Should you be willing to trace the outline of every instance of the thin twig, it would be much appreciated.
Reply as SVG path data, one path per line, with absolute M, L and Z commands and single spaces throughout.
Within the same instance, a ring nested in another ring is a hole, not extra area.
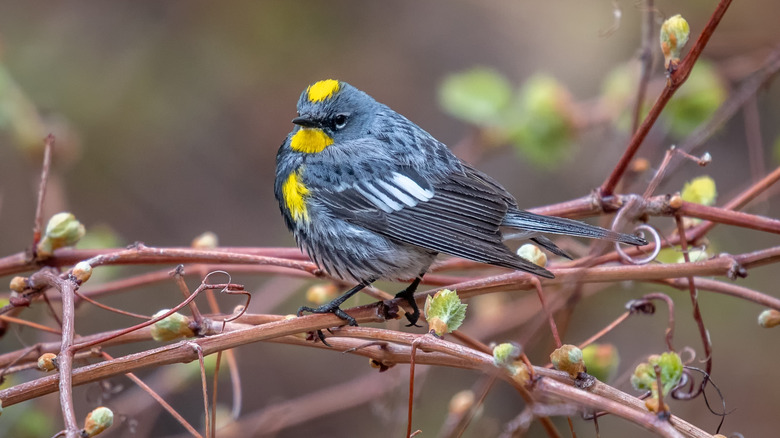
M 58 360 L 60 403 L 65 427 L 65 435 L 69 438 L 76 438 L 80 429 L 76 420 L 73 402 L 72 362 L 74 350 L 72 349 L 75 333 L 74 323 L 75 317 L 75 300 L 74 289 L 78 286 L 70 279 L 61 279 L 54 271 L 47 269 L 43 269 L 30 277 L 29 282 L 33 288 L 53 287 L 62 295 L 62 324 L 61 343 Z
M 178 422 L 194 437 L 198 438 L 202 438 L 202 435 L 168 403 L 158 394 L 144 382 L 133 373 L 126 373 L 125 376 L 127 377 L 137 385 L 150 396 Z M 101 352 L 101 355 L 107 360 L 112 360 L 115 358 L 105 352 Z
M 702 31 L 697 40 L 687 55 L 680 63 L 677 69 L 670 74 L 667 84 L 650 111 L 634 134 L 622 157 L 609 176 L 602 184 L 598 191 L 601 197 L 606 197 L 612 195 L 616 187 L 651 128 L 655 123 L 663 109 L 679 87 L 686 81 L 694 65 L 729 6 L 732 0 L 720 0 L 708 23 Z
M 644 103 L 646 93 L 654 60 L 654 53 L 653 49 L 655 41 L 655 20 L 656 12 L 654 4 L 654 0 L 646 0 L 644 12 L 644 20 L 642 23 L 642 39 L 640 51 L 638 58 L 640 62 L 640 74 L 634 104 L 631 131 L 632 134 L 636 132 Z
M 705 354 L 705 359 L 706 363 L 705 368 L 707 375 L 711 374 L 712 364 L 712 346 L 708 332 L 704 324 L 699 305 L 698 298 L 698 294 L 692 275 L 687 278 L 689 286 L 689 293 L 693 308 L 693 317 L 697 324 L 699 331 Z M 681 237 L 680 244 L 681 242 L 683 256 L 686 263 L 690 263 L 690 257 L 688 251 L 687 239 L 685 237 L 685 229 L 682 220 L 679 215 L 675 217 L 678 232 Z M 690 394 L 690 398 L 694 398 L 703 391 L 706 386 L 707 379 L 703 379 L 698 389 L 694 393 Z
M 48 180 L 50 172 L 52 151 L 55 143 L 55 137 L 50 134 L 44 139 L 44 154 L 37 200 L 34 224 L 33 244 L 32 247 L 33 254 L 36 254 L 38 244 L 42 238 L 43 226 L 43 210 L 45 197 L 48 184 Z

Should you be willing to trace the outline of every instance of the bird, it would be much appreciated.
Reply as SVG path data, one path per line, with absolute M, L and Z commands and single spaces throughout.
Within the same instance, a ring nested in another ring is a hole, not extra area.
M 301 306 L 297 313 L 333 313 L 350 325 L 357 325 L 356 320 L 339 307 L 349 298 L 380 279 L 413 281 L 395 296 L 407 302 L 412 311 L 404 313 L 411 325 L 415 325 L 421 315 L 413 294 L 439 253 L 482 263 L 526 272 L 543 278 L 555 278 L 552 272 L 519 256 L 504 243 L 507 239 L 525 238 L 557 256 L 572 258 L 545 235 L 550 234 L 602 239 L 638 246 L 648 244 L 641 236 L 619 233 L 571 219 L 540 215 L 520 209 L 515 198 L 493 178 L 458 158 L 441 142 L 417 125 L 352 85 L 334 78 L 311 83 L 300 96 L 293 128 L 277 151 L 274 189 L 284 221 L 299 246 L 319 268 L 331 276 L 356 285 L 337 298 L 316 308 Z

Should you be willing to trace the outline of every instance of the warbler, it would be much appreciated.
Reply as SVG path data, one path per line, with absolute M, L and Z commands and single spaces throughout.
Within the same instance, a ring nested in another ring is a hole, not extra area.
M 519 256 L 503 243 L 508 237 L 529 239 L 554 254 L 571 258 L 542 233 L 557 234 L 605 239 L 635 245 L 645 245 L 646 241 L 638 236 L 618 233 L 574 220 L 540 215 L 519 209 L 515 198 L 494 179 L 454 156 L 445 145 L 405 117 L 345 82 L 329 79 L 311 84 L 300 96 L 293 129 L 278 150 L 275 180 L 275 195 L 287 226 L 300 246 L 318 266 L 330 275 L 357 284 L 338 298 L 317 308 L 301 307 L 297 312 L 333 313 L 352 325 L 357 325 L 355 319 L 339 308 L 351 296 L 381 278 L 393 280 L 413 279 L 410 285 L 395 296 L 406 300 L 412 311 L 405 314 L 412 326 L 421 315 L 413 296 L 424 275 L 439 253 L 530 273 L 547 278 L 555 277 L 550 271 Z

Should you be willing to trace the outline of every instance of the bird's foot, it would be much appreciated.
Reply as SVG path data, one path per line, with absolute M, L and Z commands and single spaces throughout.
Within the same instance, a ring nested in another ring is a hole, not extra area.
M 298 317 L 303 316 L 303 312 L 320 313 L 332 313 L 344 321 L 350 326 L 358 326 L 358 324 L 354 317 L 351 316 L 338 307 L 342 302 L 336 302 L 338 299 L 314 308 L 306 306 L 302 306 L 298 309 L 297 314 Z M 317 338 L 325 344 L 325 345 L 330 346 L 325 340 L 324 332 L 319 328 L 316 332 Z
M 410 323 L 407 327 L 415 326 L 416 327 L 421 327 L 417 323 L 421 314 L 418 306 L 414 297 L 414 291 L 406 289 L 394 295 L 397 298 L 402 298 L 406 300 L 406 301 L 412 309 L 412 313 L 406 312 L 405 315 Z

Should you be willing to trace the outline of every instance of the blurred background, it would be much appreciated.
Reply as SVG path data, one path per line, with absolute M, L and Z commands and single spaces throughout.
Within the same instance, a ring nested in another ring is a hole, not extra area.
M 51 132 L 58 138 L 46 217 L 58 211 L 73 211 L 99 245 L 120 246 L 138 241 L 157 246 L 187 246 L 200 232 L 213 231 L 223 246 L 293 246 L 273 196 L 275 153 L 292 126 L 297 98 L 306 86 L 320 79 L 335 78 L 349 82 L 403 114 L 504 184 L 528 208 L 585 196 L 606 178 L 628 141 L 645 2 L 481 1 L 423 2 L 410 0 L 391 2 L 244 1 L 227 3 L 202 1 L 0 2 L 0 257 L 24 250 L 30 245 L 43 137 Z M 633 176 L 627 191 L 642 193 L 665 151 L 706 120 L 743 80 L 759 68 L 780 40 L 779 5 L 773 0 L 749 0 L 733 4 L 704 52 L 701 72 L 686 85 L 639 152 L 651 169 Z M 702 293 L 702 310 L 714 344 L 714 376 L 731 411 L 722 432 L 766 437 L 779 426 L 780 385 L 773 377 L 779 355 L 776 338 L 754 323 L 760 307 L 733 298 Z M 696 152 L 710 151 L 714 161 L 706 169 L 684 162 L 656 193 L 680 191 L 686 181 L 705 174 L 714 178 L 723 203 L 777 165 L 780 106 L 777 87 L 767 86 Z M 297 347 L 260 344 L 237 350 L 245 393 L 244 412 L 252 412 L 376 372 L 362 358 Z M 286 429 L 275 436 L 400 436 L 405 428 L 406 386 L 402 384 L 376 401 Z M 658 286 L 621 285 L 579 303 L 564 340 L 579 343 L 620 314 L 626 300 L 661 289 L 677 301 L 677 346 L 689 345 L 701 352 L 687 295 Z M 440 368 L 428 370 L 415 406 L 415 427 L 433 437 L 442 426 L 451 396 L 480 382 L 476 373 Z M 652 318 L 635 318 L 605 339 L 620 348 L 620 373 L 630 372 L 643 354 L 663 351 L 664 310 Z M 0 430 L 19 436 L 49 436 L 62 426 L 55 394 L 5 410 Z M 484 408 L 464 436 L 494 436 L 524 407 L 518 394 L 500 383 L 488 395 Z M 152 404 L 151 413 L 131 411 L 107 436 L 158 436 L 182 433 L 182 429 Z M 740 253 L 779 244 L 777 236 L 720 226 L 711 234 L 712 252 Z M 233 279 L 258 292 L 281 287 L 298 292 L 265 312 L 292 313 L 302 303 L 307 281 L 248 275 Z M 678 12 L 689 21 L 694 41 L 717 3 L 656 1 L 656 25 Z M 110 304 L 146 314 L 155 300 L 174 304 L 180 295 L 171 284 L 110 297 Z M 197 379 L 166 398 L 188 419 L 198 425 L 202 410 Z M 700 399 L 672 404 L 674 413 L 713 433 L 719 421 Z M 76 330 L 82 334 L 130 323 L 83 305 Z M 755 269 L 741 284 L 775 295 L 776 279 L 772 267 Z M 652 104 L 664 82 L 663 62 L 655 30 L 652 47 L 655 58 L 647 100 Z M 610 417 L 600 419 L 602 436 L 645 435 L 636 427 Z M 44 339 L 29 331 L 0 339 L 0 353 Z M 471 90 L 491 92 L 487 112 L 469 113 Z M 751 204 L 750 212 L 778 217 L 778 205 L 765 200 Z M 94 388 L 77 390 L 80 413 L 95 404 Z M 408 377 L 408 367 L 400 366 L 380 375 L 393 384 Z M 544 364 L 551 343 L 542 339 L 530 359 Z M 596 436 L 591 423 L 574 418 L 577 436 Z M 27 431 L 16 423 L 34 417 L 41 433 Z M 482 341 L 520 340 L 522 329 Z M 552 107 L 552 120 L 532 118 Z M 653 224 L 669 229 L 671 219 L 655 219 Z M 713 391 L 709 403 L 722 412 L 720 401 Z M 549 123 L 552 128 L 540 133 L 529 129 Z M 128 391 L 135 390 L 127 380 L 114 379 Z M 229 406 L 228 384 L 219 388 Z M 490 105 L 504 108 L 497 118 Z M 632 392 L 624 377 L 620 388 Z M 544 436 L 536 426 L 530 435 Z

